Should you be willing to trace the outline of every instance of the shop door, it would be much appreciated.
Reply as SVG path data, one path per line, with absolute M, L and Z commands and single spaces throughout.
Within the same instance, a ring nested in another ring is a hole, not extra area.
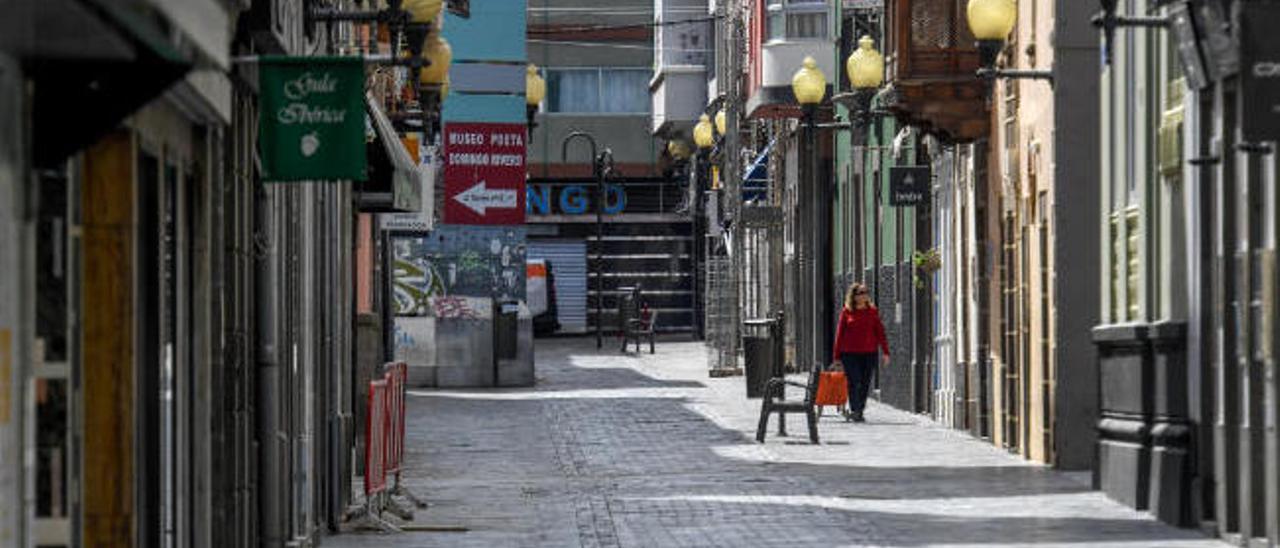
M 80 473 L 78 451 L 76 400 L 73 396 L 78 393 L 78 369 L 73 367 L 79 350 L 77 328 L 72 320 L 76 315 L 79 280 L 77 264 L 79 245 L 78 231 L 70 229 L 79 213 L 70 207 L 78 193 L 65 172 L 43 173 L 37 189 L 39 196 L 36 248 L 37 335 L 41 351 L 35 371 L 35 476 L 34 541 L 37 546 L 74 546 L 79 514 L 78 482 Z
M 138 289 L 140 341 L 138 368 L 138 440 L 139 546 L 187 546 L 181 535 L 188 533 L 190 469 L 187 428 L 191 402 L 186 320 L 187 278 L 186 214 L 183 176 L 186 171 L 179 162 L 141 147 L 138 154 Z

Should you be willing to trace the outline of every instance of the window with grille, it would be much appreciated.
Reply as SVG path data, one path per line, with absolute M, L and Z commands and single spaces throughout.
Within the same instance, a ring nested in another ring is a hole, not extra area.
M 972 48 L 975 41 L 965 18 L 966 0 L 952 0 L 948 2 L 926 1 L 915 1 L 910 3 L 910 34 L 911 46 L 913 50 Z

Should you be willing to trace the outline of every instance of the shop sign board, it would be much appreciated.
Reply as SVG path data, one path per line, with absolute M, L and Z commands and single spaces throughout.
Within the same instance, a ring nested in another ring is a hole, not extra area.
M 889 202 L 891 206 L 914 206 L 926 203 L 930 196 L 931 170 L 926 166 L 891 166 L 890 171 L 890 193 Z
M 264 56 L 259 60 L 260 100 L 260 124 L 259 145 L 263 181 L 366 180 L 366 165 L 363 60 L 353 57 L 304 57 Z
M 1280 33 L 1275 32 L 1275 23 L 1280 20 L 1280 4 L 1272 3 L 1249 2 L 1236 5 L 1240 11 L 1238 19 L 1241 57 L 1242 110 L 1241 123 L 1243 136 L 1246 141 L 1255 142 L 1280 140 Z
M 504 123 L 446 123 L 444 129 L 444 168 L 445 190 L 444 222 L 448 224 L 483 225 L 516 225 L 525 223 L 526 126 L 522 124 Z

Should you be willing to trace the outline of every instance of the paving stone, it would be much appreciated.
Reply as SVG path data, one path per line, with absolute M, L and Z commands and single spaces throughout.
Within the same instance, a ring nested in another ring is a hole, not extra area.
M 871 402 L 865 424 L 853 424 L 829 415 L 820 421 L 821 445 L 809 445 L 802 417 L 789 418 L 790 437 L 775 437 L 775 424 L 765 445 L 753 441 L 760 400 L 746 400 L 743 377 L 709 378 L 704 347 L 693 342 L 660 342 L 657 354 L 623 355 L 611 350 L 597 352 L 591 339 L 538 340 L 536 387 L 524 389 L 412 391 L 407 408 L 406 483 L 433 506 L 417 512 L 414 526 L 464 526 L 467 532 L 412 532 L 390 535 L 348 533 L 324 539 L 328 547 L 683 547 L 980 546 L 993 544 L 1051 546 L 1226 546 L 1197 532 L 1169 527 L 1116 503 L 1090 488 L 1088 475 L 1063 473 L 1030 463 L 924 418 Z

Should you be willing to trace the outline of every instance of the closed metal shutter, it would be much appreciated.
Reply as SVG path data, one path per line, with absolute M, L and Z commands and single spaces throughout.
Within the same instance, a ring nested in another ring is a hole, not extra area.
M 540 241 L 530 240 L 527 245 L 526 258 L 531 259 L 543 259 L 549 262 L 551 273 L 554 278 L 558 319 L 560 326 L 558 333 L 587 333 L 587 270 L 586 241 Z

